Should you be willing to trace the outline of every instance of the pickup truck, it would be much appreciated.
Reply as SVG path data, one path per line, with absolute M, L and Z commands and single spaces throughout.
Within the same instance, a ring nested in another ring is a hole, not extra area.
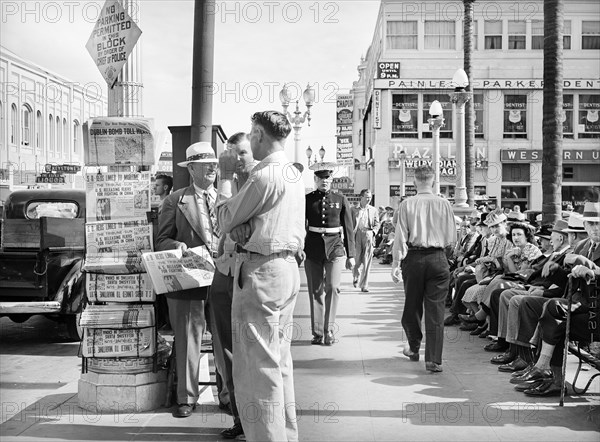
M 65 323 L 69 337 L 74 340 L 80 340 L 83 334 L 78 320 L 87 303 L 85 292 L 85 279 L 82 269 L 85 250 L 85 191 L 72 189 L 64 190 L 35 189 L 14 191 L 9 196 L 3 209 L 0 257 L 0 316 L 8 316 L 13 322 L 24 322 L 32 316 L 40 314 Z

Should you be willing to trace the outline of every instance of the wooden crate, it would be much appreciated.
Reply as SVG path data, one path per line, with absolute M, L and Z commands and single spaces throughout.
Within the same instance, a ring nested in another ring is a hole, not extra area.
M 14 219 L 5 219 L 2 226 L 2 248 L 7 249 L 40 249 L 40 220 Z

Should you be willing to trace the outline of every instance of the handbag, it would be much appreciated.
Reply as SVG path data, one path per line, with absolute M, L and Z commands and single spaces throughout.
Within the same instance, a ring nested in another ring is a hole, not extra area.
M 485 263 L 477 264 L 475 271 L 475 275 L 477 283 L 481 283 L 486 278 L 494 275 L 495 271 L 495 265 L 489 261 Z

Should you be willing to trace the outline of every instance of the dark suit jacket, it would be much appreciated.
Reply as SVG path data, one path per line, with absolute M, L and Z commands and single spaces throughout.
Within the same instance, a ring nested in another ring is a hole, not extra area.
M 201 218 L 194 186 L 190 185 L 189 187 L 178 190 L 167 197 L 163 202 L 162 209 L 159 215 L 158 224 L 159 222 L 158 233 L 155 243 L 157 251 L 176 249 L 182 242 L 190 248 L 206 245 L 209 232 L 205 232 L 202 226 Z M 170 296 L 181 298 L 187 296 L 193 297 L 202 296 L 206 296 L 207 288 L 203 288 L 190 294 L 190 291 L 178 292 L 167 294 Z

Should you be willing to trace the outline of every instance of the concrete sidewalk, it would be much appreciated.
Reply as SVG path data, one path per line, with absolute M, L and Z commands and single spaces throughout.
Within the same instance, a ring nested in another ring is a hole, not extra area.
M 565 407 L 558 407 L 558 398 L 533 399 L 515 391 L 508 382 L 510 375 L 499 372 L 488 360 L 494 355 L 481 350 L 488 341 L 473 337 L 455 327 L 447 327 L 445 335 L 443 374 L 431 374 L 425 371 L 423 361 L 416 363 L 401 355 L 404 337 L 400 322 L 404 293 L 390 281 L 390 267 L 374 264 L 369 293 L 363 293 L 351 286 L 351 273 L 345 270 L 337 321 L 339 342 L 331 347 L 310 345 L 310 313 L 303 269 L 303 287 L 296 308 L 293 347 L 300 441 L 483 440 L 590 440 L 599 441 L 599 383 L 597 379 L 586 396 L 567 396 Z M 0 426 L 2 441 L 17 440 L 131 440 L 140 441 L 157 440 L 210 441 L 219 440 L 219 432 L 232 424 L 231 418 L 221 412 L 216 405 L 200 405 L 191 418 L 174 419 L 170 409 L 159 409 L 153 412 L 134 414 L 128 412 L 93 414 L 77 407 L 77 383 L 71 383 L 33 404 Z M 568 365 L 568 375 L 571 380 L 577 364 L 572 356 Z M 582 381 L 593 373 L 583 372 Z

